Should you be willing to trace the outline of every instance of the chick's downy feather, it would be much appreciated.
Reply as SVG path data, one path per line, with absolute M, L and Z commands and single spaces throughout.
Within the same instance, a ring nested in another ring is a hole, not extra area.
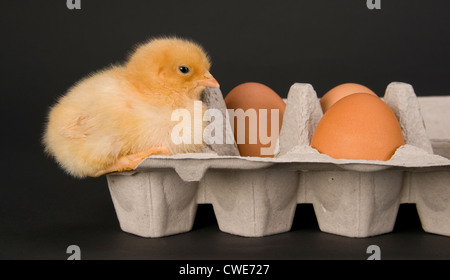
M 202 91 L 207 87 L 219 87 L 218 82 L 209 74 L 210 62 L 208 57 L 200 46 L 190 41 L 174 38 L 151 39 L 137 48 L 124 65 L 114 66 L 94 74 L 80 81 L 73 87 L 51 108 L 43 138 L 45 149 L 70 174 L 77 177 L 91 176 L 96 177 L 110 172 L 126 170 L 134 168 L 138 162 L 154 152 L 144 153 L 155 146 L 161 151 L 171 154 L 197 151 L 202 144 L 175 144 L 171 138 L 172 128 L 178 123 L 171 121 L 172 112 L 177 109 L 188 109 L 193 117 L 194 101 L 199 99 Z M 139 158 L 133 156 L 140 153 Z

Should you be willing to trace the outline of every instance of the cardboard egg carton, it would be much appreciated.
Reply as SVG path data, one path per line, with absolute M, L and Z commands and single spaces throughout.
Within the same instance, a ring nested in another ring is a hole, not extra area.
M 450 97 L 417 98 L 411 85 L 402 83 L 390 83 L 383 99 L 390 107 L 400 121 L 406 144 L 398 149 L 390 161 L 377 161 L 334 159 L 310 147 L 310 140 L 322 114 L 318 96 L 311 85 L 296 83 L 290 88 L 279 141 L 278 154 L 273 158 L 240 157 L 235 144 L 211 146 L 203 153 L 148 157 L 133 171 L 106 175 L 113 202 L 122 230 L 142 237 L 160 237 L 190 231 L 193 225 L 198 204 L 208 203 L 212 205 L 221 231 L 241 236 L 258 237 L 290 231 L 297 204 L 312 203 L 321 231 L 351 237 L 366 237 L 392 232 L 400 203 L 415 203 L 424 231 L 450 236 L 450 160 L 444 156 L 450 156 L 450 125 L 447 111 L 450 107 Z M 222 94 L 219 89 L 207 89 L 203 96 L 208 106 L 225 110 Z M 435 145 L 442 156 L 432 153 Z

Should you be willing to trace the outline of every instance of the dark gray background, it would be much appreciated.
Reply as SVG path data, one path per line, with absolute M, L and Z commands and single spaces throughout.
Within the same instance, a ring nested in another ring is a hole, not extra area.
M 40 138 L 49 106 L 75 82 L 91 72 L 123 61 L 135 45 L 153 36 L 176 35 L 197 40 L 209 53 L 213 62 L 211 71 L 220 83 L 224 95 L 239 83 L 251 81 L 265 83 L 284 98 L 293 82 L 304 82 L 312 84 L 320 97 L 335 85 L 346 82 L 362 83 L 382 96 L 388 83 L 398 80 L 412 84 L 418 96 L 450 94 L 448 81 L 450 60 L 449 51 L 450 2 L 446 0 L 382 0 L 382 10 L 368 10 L 365 0 L 253 1 L 127 1 L 81 0 L 82 10 L 67 10 L 66 0 L 6 0 L 0 2 L 0 77 L 3 157 L 2 164 L 3 176 L 0 191 L 0 259 L 65 259 L 67 245 L 80 245 L 84 259 L 185 259 L 366 259 L 366 247 L 372 244 L 380 246 L 383 258 L 450 259 L 450 238 L 423 232 L 414 205 L 401 205 L 394 233 L 366 239 L 352 239 L 320 232 L 311 205 L 298 206 L 292 232 L 261 238 L 242 238 L 219 232 L 211 205 L 200 205 L 193 232 L 160 239 L 146 239 L 123 233 L 120 229 L 104 178 L 76 180 L 63 173 L 54 162 L 43 154 Z

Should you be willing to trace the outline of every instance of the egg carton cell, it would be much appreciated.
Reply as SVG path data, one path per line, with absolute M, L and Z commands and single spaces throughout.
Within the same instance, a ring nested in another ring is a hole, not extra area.
M 278 152 L 274 158 L 242 157 L 236 154 L 236 144 L 210 146 L 202 153 L 167 156 L 152 156 L 143 161 L 135 170 L 107 175 L 108 184 L 121 229 L 126 232 L 145 237 L 159 237 L 191 231 L 198 204 L 212 204 L 221 231 L 241 236 L 258 237 L 281 233 L 290 231 L 297 205 L 307 203 L 313 205 L 321 231 L 350 237 L 366 237 L 392 232 L 400 203 L 415 203 L 423 229 L 427 232 L 450 236 L 450 125 L 447 111 L 450 106 L 450 97 L 416 97 L 412 85 L 396 82 L 388 85 L 383 99 L 393 111 L 400 123 L 405 142 L 388 161 L 334 159 L 310 147 L 311 138 L 322 115 L 319 99 L 311 84 L 294 84 L 289 91 L 279 141 Z M 207 89 L 208 106 L 224 110 L 223 98 L 219 89 Z

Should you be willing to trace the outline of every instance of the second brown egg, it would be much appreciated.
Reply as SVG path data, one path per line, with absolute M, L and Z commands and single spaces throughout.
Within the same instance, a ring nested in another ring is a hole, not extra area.
M 225 97 L 225 102 L 230 115 L 234 130 L 234 136 L 241 156 L 266 157 L 274 157 L 276 147 L 283 120 L 286 104 L 278 94 L 266 85 L 260 83 L 248 82 L 239 85 L 232 89 Z
M 311 146 L 320 152 L 328 155 L 334 158 L 347 159 L 378 160 L 385 161 L 389 160 L 398 148 L 404 144 L 404 140 L 401 127 L 394 113 L 382 99 L 376 96 L 365 93 L 357 93 L 346 96 L 338 101 L 324 114 L 317 127 L 312 137 Z
M 322 108 L 323 114 L 333 105 L 339 100 L 349 95 L 356 93 L 367 93 L 372 95 L 377 96 L 372 90 L 363 85 L 355 83 L 345 83 L 334 87 L 330 90 L 320 99 L 320 103 Z

